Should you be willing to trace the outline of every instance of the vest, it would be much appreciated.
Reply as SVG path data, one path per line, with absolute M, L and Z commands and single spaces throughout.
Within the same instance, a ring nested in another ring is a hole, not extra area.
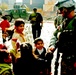
M 66 54 L 67 53 L 67 55 L 70 54 L 73 52 L 73 50 L 76 50 L 74 49 L 75 42 L 74 42 L 74 36 L 76 36 L 74 35 L 74 26 L 73 25 L 74 20 L 76 17 L 73 18 L 69 23 L 66 28 L 63 30 L 62 31 L 59 37 L 58 47 L 60 52 L 65 53 Z M 67 53 L 68 52 L 68 53 Z

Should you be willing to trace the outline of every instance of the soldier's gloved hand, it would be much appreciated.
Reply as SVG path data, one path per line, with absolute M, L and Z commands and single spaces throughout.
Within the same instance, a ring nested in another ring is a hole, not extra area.
M 47 51 L 50 52 L 54 52 L 55 48 L 54 46 L 50 46 Z

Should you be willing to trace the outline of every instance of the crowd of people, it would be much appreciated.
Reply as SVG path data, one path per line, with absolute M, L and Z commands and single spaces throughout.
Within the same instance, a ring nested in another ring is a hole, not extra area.
M 5 19 L 0 23 L 0 27 L 2 28 L 2 36 L 4 40 L 3 39 L 3 44 L 0 44 L 0 75 L 21 75 L 25 74 L 30 75 L 30 74 L 35 75 L 52 75 L 51 68 L 51 62 L 53 58 L 53 53 L 54 55 L 55 50 L 57 50 L 57 57 L 55 61 L 55 70 L 54 75 L 58 75 L 58 67 L 59 63 L 58 62 L 60 54 L 61 52 L 62 54 L 61 67 L 61 71 L 60 75 L 76 75 L 76 45 L 75 47 L 76 37 L 75 35 L 76 31 L 76 15 L 74 9 L 75 11 L 75 6 L 74 1 L 70 0 L 61 0 L 63 1 L 58 1 L 55 5 L 58 9 L 60 16 L 60 18 L 58 18 L 58 15 L 57 16 L 55 20 L 54 19 L 54 24 L 56 28 L 55 32 L 53 34 L 52 38 L 50 39 L 50 43 L 48 48 L 46 49 L 44 46 L 45 43 L 44 42 L 42 38 L 40 38 L 42 26 L 43 26 L 43 18 L 41 14 L 39 13 L 37 13 L 37 8 L 35 8 L 33 9 L 34 13 L 33 13 L 29 16 L 29 20 L 31 24 L 32 30 L 34 48 L 33 45 L 26 41 L 26 35 L 24 31 L 24 29 L 25 25 L 26 25 L 24 20 L 20 18 L 15 20 L 14 27 L 14 28 L 10 34 L 8 33 L 11 32 L 7 29 L 10 27 L 10 24 L 4 16 L 1 18 Z M 9 52 L 8 50 L 8 47 L 5 45 L 6 39 L 5 37 L 8 37 L 11 42 L 12 47 Z M 6 35 L 6 36 L 4 35 L 5 33 Z

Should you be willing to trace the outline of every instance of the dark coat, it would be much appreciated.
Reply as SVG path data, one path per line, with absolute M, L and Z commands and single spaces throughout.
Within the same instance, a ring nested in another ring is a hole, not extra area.
M 27 43 L 24 43 L 26 44 L 22 44 L 20 47 L 21 53 L 21 58 L 19 58 L 17 59 L 15 64 L 14 67 L 14 71 L 15 75 L 31 75 L 29 74 L 34 75 L 39 75 L 41 64 L 42 63 L 44 63 L 44 60 L 40 60 L 36 58 L 35 57 L 32 53 L 32 46 Z

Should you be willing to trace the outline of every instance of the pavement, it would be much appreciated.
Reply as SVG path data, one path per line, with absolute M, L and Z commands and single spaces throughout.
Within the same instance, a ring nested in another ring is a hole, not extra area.
M 49 45 L 51 37 L 52 37 L 53 33 L 55 30 L 54 24 L 53 21 L 45 21 L 44 20 L 43 25 L 41 32 L 41 36 L 40 36 L 43 40 L 44 41 L 44 45 L 46 48 L 47 49 Z M 26 33 L 26 39 L 27 37 L 26 41 L 31 43 L 32 44 L 33 44 L 33 40 L 32 31 L 31 32 L 32 28 L 31 30 L 31 24 L 30 23 L 26 23 L 25 28 L 25 33 L 26 31 L 25 35 Z

